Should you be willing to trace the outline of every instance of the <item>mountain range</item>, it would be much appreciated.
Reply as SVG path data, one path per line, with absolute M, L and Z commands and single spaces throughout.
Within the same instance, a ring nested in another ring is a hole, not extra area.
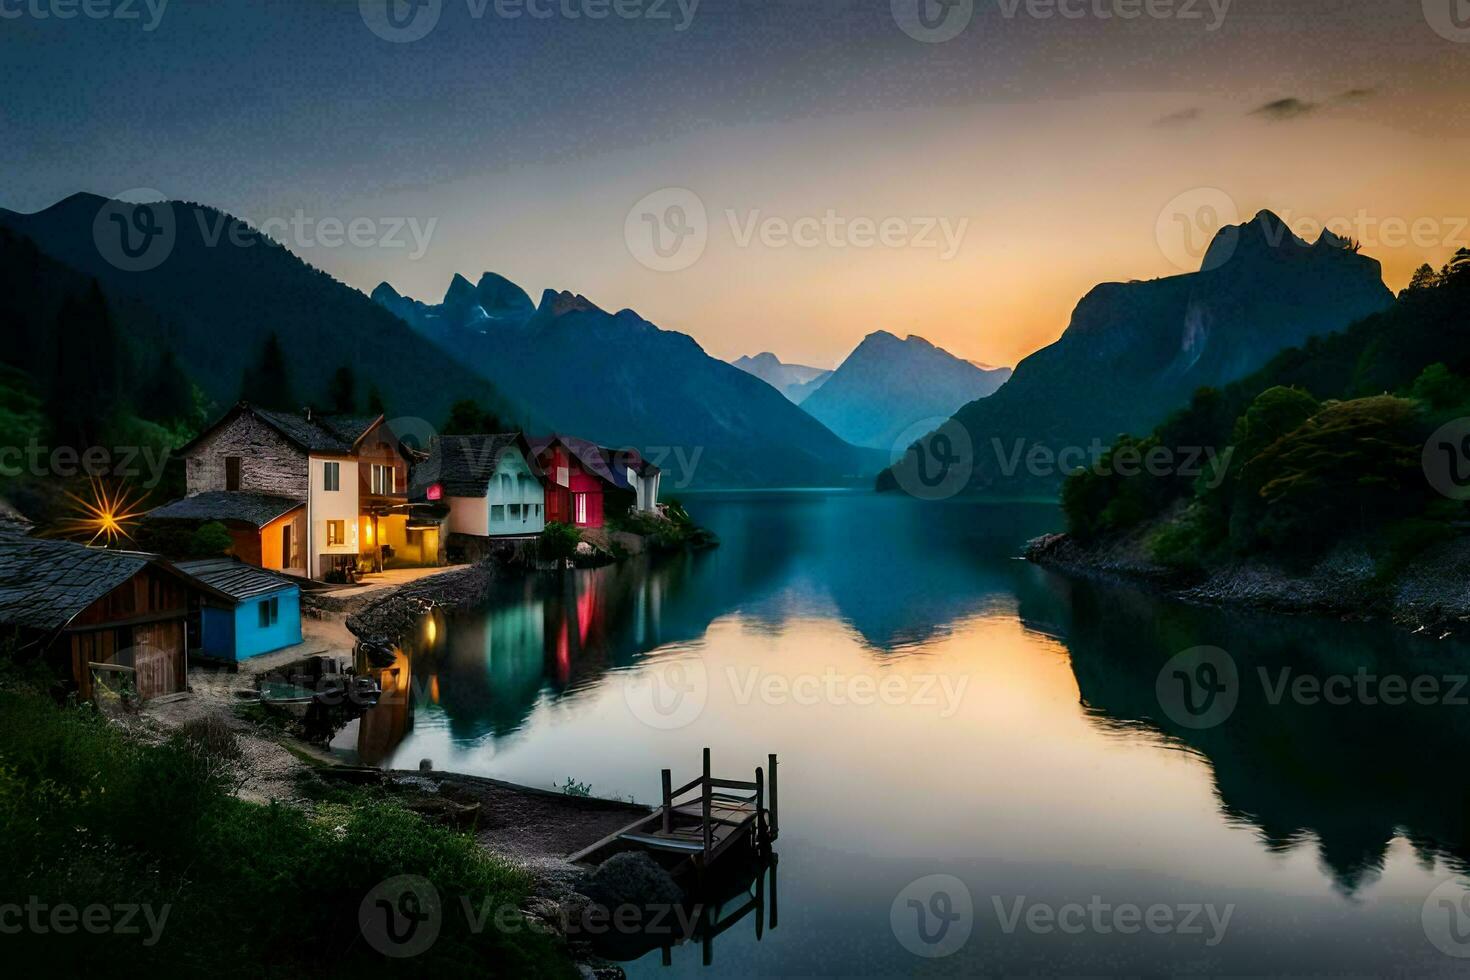
M 1012 374 L 1009 368 L 983 369 L 968 360 L 961 359 L 915 335 L 903 339 L 882 330 L 869 334 L 819 388 L 802 401 L 802 408 L 845 440 L 856 445 L 889 451 L 902 436 L 922 435 L 922 423 L 945 419 L 965 404 L 996 392 Z
M 753 356 L 743 356 L 732 362 L 734 366 L 761 379 L 779 391 L 792 402 L 799 405 L 827 380 L 832 374 L 831 370 L 796 364 L 783 363 L 774 353 L 763 352 Z
M 1037 446 L 1052 454 L 1073 446 L 1085 450 L 1097 440 L 1109 445 L 1119 434 L 1145 432 L 1188 401 L 1197 388 L 1221 386 L 1256 370 L 1279 351 L 1340 329 L 1389 305 L 1394 298 L 1383 282 L 1380 264 L 1328 231 L 1311 244 L 1294 235 L 1275 213 L 1264 211 L 1243 225 L 1223 227 L 1214 238 L 1199 271 L 1162 279 L 1098 285 L 1078 303 L 1067 329 L 1056 342 L 1021 361 L 1010 380 L 995 393 L 963 406 L 952 417 L 970 438 L 968 489 L 1028 493 L 1055 493 L 1063 474 L 1056 467 L 1021 462 Z M 878 478 L 880 490 L 907 483 L 898 477 L 921 464 L 919 449 L 912 447 L 905 457 Z
M 763 381 L 707 354 L 689 335 L 660 329 L 631 310 L 609 313 L 580 294 L 547 289 L 536 304 L 523 289 L 498 274 L 487 273 L 475 284 L 456 274 L 438 305 L 404 296 L 386 282 L 371 293 L 376 303 L 407 321 L 414 330 L 496 384 L 511 400 L 536 407 L 552 426 L 611 446 L 636 445 L 672 475 L 665 485 L 776 486 L 849 481 L 877 471 L 883 460 L 850 446 Z
M 473 399 L 504 416 L 527 420 L 534 414 L 509 405 L 490 381 L 451 358 L 360 292 L 304 262 L 283 246 L 222 211 L 196 204 L 173 201 L 150 206 L 160 227 L 171 228 L 154 265 L 129 269 L 105 220 L 113 212 L 132 218 L 139 212 L 96 195 L 76 194 L 34 215 L 0 210 L 0 318 L 7 323 L 13 347 L 25 347 L 34 363 L 20 365 L 39 377 L 54 363 L 54 346 L 66 342 L 65 325 L 57 320 L 64 296 L 82 294 L 94 280 L 100 287 L 119 334 L 140 361 L 168 350 L 216 409 L 234 402 L 241 393 L 242 372 L 259 354 L 269 334 L 276 334 L 289 367 L 292 392 L 304 402 L 325 403 L 330 378 L 339 367 L 352 368 L 360 394 L 376 388 L 393 414 L 419 416 L 437 426 L 456 400 Z

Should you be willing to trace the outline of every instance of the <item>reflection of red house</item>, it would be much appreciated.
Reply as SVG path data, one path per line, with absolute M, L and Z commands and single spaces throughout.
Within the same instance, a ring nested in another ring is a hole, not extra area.
M 617 485 L 601 449 L 593 443 L 571 437 L 555 435 L 531 440 L 531 445 L 546 480 L 546 520 L 590 528 L 600 528 L 604 525 L 605 497 L 609 489 L 617 491 Z

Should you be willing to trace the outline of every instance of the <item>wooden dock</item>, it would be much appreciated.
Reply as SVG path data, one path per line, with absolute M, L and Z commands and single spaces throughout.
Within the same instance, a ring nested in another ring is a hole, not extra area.
M 779 834 L 777 799 L 777 755 L 768 755 L 769 773 L 757 766 L 753 780 L 722 779 L 711 774 L 711 749 L 704 748 L 702 775 L 675 789 L 670 769 L 662 770 L 662 799 L 660 807 L 568 858 L 571 863 L 597 864 L 621 850 L 642 850 L 663 858 L 672 870 L 681 870 L 687 861 L 700 881 L 718 858 L 743 843 L 758 853 L 766 853 Z

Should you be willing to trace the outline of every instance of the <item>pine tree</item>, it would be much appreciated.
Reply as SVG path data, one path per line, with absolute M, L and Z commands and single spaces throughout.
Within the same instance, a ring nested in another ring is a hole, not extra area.
M 257 362 L 245 369 L 242 379 L 240 399 L 262 408 L 292 411 L 299 408 L 292 393 L 286 359 L 277 334 L 273 331 L 267 337 Z
M 329 383 L 328 390 L 329 411 L 344 414 L 356 413 L 355 377 L 351 367 L 344 365 L 337 369 Z
M 367 403 L 367 410 L 369 414 L 376 415 L 385 415 L 387 410 L 380 391 L 376 385 L 373 385 L 369 391 Z
M 100 287 L 94 279 L 85 298 L 67 297 L 57 315 L 57 353 L 47 406 L 54 437 L 60 444 L 80 449 L 99 444 L 121 410 L 125 352 Z
M 165 348 L 153 373 L 141 392 L 136 409 L 141 416 L 147 419 L 169 425 L 189 420 L 195 411 L 194 389 L 192 384 L 178 364 L 172 351 Z

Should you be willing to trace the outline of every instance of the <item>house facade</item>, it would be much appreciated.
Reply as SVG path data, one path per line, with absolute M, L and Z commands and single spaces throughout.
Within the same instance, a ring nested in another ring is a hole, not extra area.
M 339 579 L 351 571 L 372 571 L 398 564 L 438 564 L 438 526 L 415 523 L 407 496 L 410 454 L 380 416 L 340 416 L 272 411 L 241 403 L 178 452 L 186 459 L 187 497 L 149 513 L 149 520 L 205 522 L 219 520 L 231 530 L 235 556 L 262 567 L 316 579 Z
M 414 499 L 447 507 L 446 527 L 449 533 L 481 537 L 523 537 L 537 535 L 544 529 L 547 517 L 544 479 L 528 441 L 519 433 L 460 436 L 440 436 L 432 440 L 428 459 L 416 470 Z
M 219 597 L 203 599 L 199 611 L 198 653 L 210 659 L 237 662 L 301 643 L 300 587 L 286 578 L 231 558 L 215 558 L 177 563 L 176 567 L 185 574 L 209 586 Z
M 602 528 L 605 522 L 605 497 L 609 489 L 617 490 L 616 481 L 600 448 L 587 441 L 559 435 L 537 438 L 531 442 L 537 463 L 546 478 L 546 521 L 574 525 L 579 528 Z

